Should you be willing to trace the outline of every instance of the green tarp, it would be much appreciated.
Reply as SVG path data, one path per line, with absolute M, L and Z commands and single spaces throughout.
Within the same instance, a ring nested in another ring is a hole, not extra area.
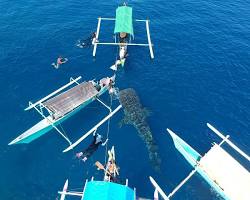
M 130 34 L 133 36 L 134 36 L 133 28 L 132 17 L 132 8 L 127 6 L 121 6 L 116 9 L 116 15 L 115 26 L 114 33 L 118 33 L 123 32 Z

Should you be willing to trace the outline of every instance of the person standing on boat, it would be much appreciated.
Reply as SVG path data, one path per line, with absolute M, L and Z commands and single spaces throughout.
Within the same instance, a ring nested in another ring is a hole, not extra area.
M 76 157 L 83 160 L 84 162 L 97 150 L 100 145 L 103 146 L 105 146 L 108 140 L 107 138 L 105 142 L 102 142 L 102 136 L 95 131 L 93 134 L 93 138 L 94 137 L 92 142 L 88 147 L 88 148 L 83 151 L 76 154 Z

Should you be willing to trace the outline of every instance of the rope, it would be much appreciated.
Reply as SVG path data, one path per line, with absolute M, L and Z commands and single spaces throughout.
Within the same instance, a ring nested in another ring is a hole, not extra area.
M 109 139 L 110 126 L 111 116 L 108 121 L 108 122 L 107 128 L 106 139 Z M 105 161 L 104 159 L 105 162 L 103 163 L 107 163 L 107 159 L 108 149 L 108 141 L 105 146 Z M 112 95 L 110 95 L 110 109 L 112 107 L 112 103 L 113 99 L 112 100 Z
M 69 137 L 68 137 L 66 132 L 63 128 L 60 122 L 59 121 L 59 125 L 61 129 L 65 136 L 69 139 Z
M 116 58 L 116 62 L 118 58 L 119 49 L 119 45 L 117 45 Z M 116 39 L 116 34 L 115 37 Z
M 116 64 L 117 59 L 118 60 L 119 49 L 119 45 L 118 44 L 117 49 L 115 59 L 115 65 L 117 68 Z M 116 41 L 116 35 L 114 35 L 115 39 L 115 43 Z M 116 72 L 115 73 L 116 75 Z

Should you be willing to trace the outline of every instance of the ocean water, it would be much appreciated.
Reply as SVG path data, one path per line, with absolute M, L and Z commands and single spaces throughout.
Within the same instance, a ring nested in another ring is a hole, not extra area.
M 216 0 L 200 1 L 195 0 L 155 1 L 132 0 L 128 2 L 134 8 L 134 18 L 140 19 L 149 18 L 152 41 L 154 45 L 155 59 L 150 61 L 148 49 L 143 47 L 131 47 L 125 68 L 117 74 L 117 86 L 121 89 L 132 87 L 137 91 L 144 106 L 152 112 L 148 120 L 159 149 L 162 162 L 161 172 L 156 172 L 149 162 L 146 148 L 133 127 L 127 126 L 119 128 L 118 124 L 124 115 L 121 111 L 111 121 L 109 146 L 115 145 L 117 161 L 121 169 L 121 178 L 129 178 L 129 186 L 137 188 L 137 196 L 151 198 L 154 192 L 147 176 L 153 176 L 168 194 L 192 169 L 176 150 L 170 137 L 166 132 L 166 128 L 172 129 L 203 155 L 209 149 L 213 141 L 219 141 L 206 126 L 207 121 L 226 134 L 230 134 L 233 141 L 246 152 L 250 152 L 250 26 L 250 1 L 236 0 L 220 1 Z M 75 46 L 77 40 L 85 38 L 96 29 L 97 17 L 114 17 L 116 8 L 122 1 L 41 1 L 27 0 L 13 1 L 1 0 L 0 5 L 0 89 L 1 93 L 0 114 L 0 200 L 25 200 L 56 199 L 58 192 L 68 177 L 70 189 L 82 188 L 86 178 L 93 176 L 97 179 L 102 178 L 102 173 L 94 168 L 95 160 L 104 161 L 104 148 L 100 148 L 87 163 L 83 163 L 74 158 L 74 154 L 88 145 L 93 138 L 89 138 L 73 151 L 63 155 L 62 151 L 68 145 L 54 130 L 28 145 L 7 146 L 9 142 L 41 119 L 35 111 L 23 111 L 30 100 L 35 101 L 51 92 L 67 82 L 70 77 L 82 76 L 86 80 L 108 76 L 114 73 L 108 68 L 114 63 L 117 52 L 115 47 L 98 47 L 96 59 L 92 58 L 92 49 L 80 49 Z M 62 124 L 69 137 L 74 141 L 84 133 L 108 112 L 96 102 Z M 176 195 L 173 199 L 207 200 L 220 198 L 200 176 L 195 175 Z M 114 24 L 106 21 L 102 26 L 99 40 L 112 41 Z M 134 23 L 135 42 L 146 42 L 145 24 Z M 59 54 L 69 58 L 69 62 L 57 70 L 51 66 Z M 107 125 L 100 127 L 99 133 L 106 135 Z M 106 102 L 110 102 L 107 95 L 101 98 Z M 119 103 L 114 100 L 114 106 Z

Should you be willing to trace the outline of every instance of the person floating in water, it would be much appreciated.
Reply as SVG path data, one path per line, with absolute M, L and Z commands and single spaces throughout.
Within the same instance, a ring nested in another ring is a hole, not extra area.
M 86 39 L 82 40 L 78 40 L 78 42 L 77 46 L 81 48 L 87 47 L 91 47 L 89 46 L 94 45 L 95 42 L 99 42 L 98 41 L 96 37 L 96 32 L 92 32 L 90 36 Z
M 63 56 L 59 56 L 57 59 L 56 65 L 55 63 L 52 63 L 52 64 L 57 70 L 59 67 L 59 66 L 67 62 L 69 60 L 66 58 L 61 57 Z
M 107 138 L 105 142 L 102 142 L 102 136 L 95 131 L 93 134 L 94 137 L 92 142 L 88 147 L 88 148 L 83 151 L 76 154 L 76 157 L 83 160 L 84 162 L 97 150 L 100 145 L 105 146 L 108 140 Z

